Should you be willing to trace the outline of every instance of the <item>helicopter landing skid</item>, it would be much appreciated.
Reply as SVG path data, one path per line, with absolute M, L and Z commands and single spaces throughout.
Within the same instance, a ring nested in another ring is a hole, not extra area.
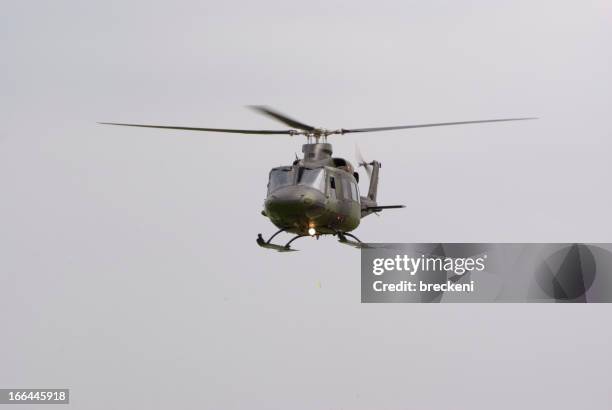
M 344 232 L 337 232 L 337 235 L 340 243 L 351 246 L 361 249 L 362 248 L 368 248 L 369 246 L 361 241 L 360 239 L 353 235 L 349 233 Z M 356 240 L 353 240 L 347 239 L 347 236 L 354 239 Z
M 307 235 L 297 235 L 284 245 L 284 246 L 271 243 L 273 238 L 280 233 L 286 231 L 282 228 L 273 235 L 266 241 L 263 239 L 262 234 L 258 234 L 257 241 L 256 239 L 258 245 L 264 248 L 275 250 L 279 252 L 290 252 L 297 251 L 296 249 L 292 249 L 290 246 L 291 243 L 296 240 Z

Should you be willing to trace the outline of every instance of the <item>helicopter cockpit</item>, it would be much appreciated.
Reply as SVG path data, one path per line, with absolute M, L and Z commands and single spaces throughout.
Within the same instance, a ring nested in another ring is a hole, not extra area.
M 280 188 L 291 185 L 303 186 L 313 188 L 321 192 L 325 192 L 325 172 L 324 168 L 290 167 L 278 167 L 280 168 L 275 168 L 270 171 L 268 187 L 268 192 L 269 194 Z
M 286 186 L 293 184 L 293 171 L 292 167 L 279 167 L 271 170 L 269 176 L 268 189 L 268 193 L 271 193 L 280 188 Z

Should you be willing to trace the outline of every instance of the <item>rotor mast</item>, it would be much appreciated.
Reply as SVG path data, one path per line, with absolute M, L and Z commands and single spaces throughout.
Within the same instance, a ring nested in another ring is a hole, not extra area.
M 334 130 L 330 130 L 321 128 L 317 128 L 311 131 L 297 130 L 292 130 L 291 135 L 305 135 L 308 144 L 317 143 L 328 143 L 327 139 L 328 135 L 341 134 L 345 133 L 343 129 Z

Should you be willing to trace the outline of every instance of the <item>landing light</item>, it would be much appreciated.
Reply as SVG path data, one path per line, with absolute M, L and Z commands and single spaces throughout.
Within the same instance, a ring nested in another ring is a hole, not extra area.
M 313 236 L 317 233 L 316 232 L 315 228 L 311 227 L 308 230 L 308 234 L 311 236 Z

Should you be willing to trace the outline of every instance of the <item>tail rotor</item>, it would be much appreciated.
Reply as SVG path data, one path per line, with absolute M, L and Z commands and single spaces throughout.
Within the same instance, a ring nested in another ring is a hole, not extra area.
M 355 144 L 355 154 L 357 161 L 359 167 L 364 167 L 368 176 L 369 179 L 373 178 L 372 177 L 372 163 L 368 163 L 364 158 L 357 144 Z

